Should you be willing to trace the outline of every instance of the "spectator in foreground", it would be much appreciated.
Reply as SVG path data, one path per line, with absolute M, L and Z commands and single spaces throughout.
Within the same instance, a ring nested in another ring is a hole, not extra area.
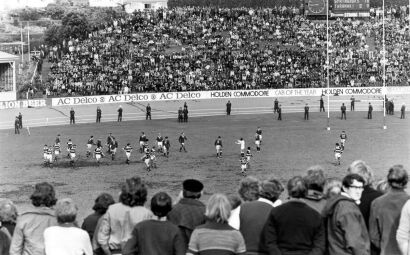
M 65 255 L 73 254 L 92 255 L 93 253 L 91 243 L 87 232 L 77 227 L 75 222 L 78 210 L 72 199 L 68 198 L 58 200 L 56 207 L 56 213 L 58 224 L 58 226 L 51 226 L 44 230 L 44 243 L 46 255 Z
M 94 234 L 100 218 L 105 214 L 108 209 L 109 206 L 115 203 L 114 199 L 113 198 L 110 194 L 106 193 L 102 193 L 96 198 L 95 203 L 93 207 L 94 213 L 93 213 L 85 218 L 81 227 L 84 230 L 89 234 L 90 240 L 93 240 Z
M 396 237 L 397 242 L 402 255 L 409 255 L 410 253 L 410 245 L 409 247 L 410 241 L 410 200 L 408 200 L 404 205 L 402 209 L 400 217 L 399 226 L 397 230 Z
M 10 255 L 44 255 L 44 239 L 43 235 L 46 228 L 57 225 L 57 221 L 53 207 L 57 201 L 55 194 L 54 187 L 50 184 L 46 182 L 35 184 L 35 189 L 30 198 L 34 207 L 28 211 L 23 213 L 18 217 L 11 244 L 10 251 Z
M 323 189 L 325 182 L 324 172 L 322 166 L 313 166 L 308 169 L 307 175 L 303 177 L 305 183 L 308 189 L 306 196 L 302 200 L 307 204 L 314 209 L 321 215 L 326 204 L 326 200 L 323 194 Z
M 325 180 L 325 183 L 323 189 L 323 194 L 325 199 L 329 199 L 341 194 L 342 186 L 342 181 L 338 178 L 329 178 Z
M 5 199 L 7 200 L 1 200 L 0 203 L 0 254 L 4 255 L 8 255 L 9 253 L 11 241 L 15 226 L 15 222 L 17 218 L 17 210 L 15 206 L 12 202 L 12 201 Z
M 229 226 L 228 221 L 231 209 L 230 203 L 227 197 L 222 194 L 214 194 L 209 198 L 205 214 L 207 221 L 205 224 L 198 226 L 193 232 L 189 244 L 187 255 L 204 254 L 245 254 L 246 249 L 243 237 L 239 231 Z
M 353 174 L 358 174 L 364 179 L 365 183 L 363 191 L 360 199 L 360 203 L 358 204 L 364 218 L 367 229 L 369 229 L 369 219 L 370 215 L 371 203 L 377 198 L 384 194 L 377 191 L 372 187 L 373 181 L 373 170 L 364 161 L 360 160 L 355 160 L 348 168 L 348 173 Z
M 364 188 L 365 181 L 359 174 L 349 174 L 342 180 L 343 188 L 342 193 L 328 200 L 323 215 L 326 221 L 328 247 L 327 254 L 333 254 L 342 255 L 359 254 L 366 255 L 370 254 L 370 242 L 363 215 L 362 214 L 356 204 L 360 203 L 360 199 Z
M 122 187 L 119 199 L 119 203 L 116 203 L 110 206 L 105 214 L 101 219 L 101 224 L 99 227 L 97 234 L 97 241 L 106 255 L 122 254 L 122 248 L 131 236 L 131 233 L 135 225 L 140 222 L 146 220 L 151 219 L 153 216 L 152 212 L 148 209 L 144 207 L 144 205 L 147 199 L 147 189 L 143 180 L 139 177 L 134 177 L 126 180 Z
M 182 183 L 183 189 L 183 197 L 174 207 L 167 216 L 168 220 L 174 224 L 179 227 L 183 237 L 185 248 L 186 250 L 192 233 L 195 228 L 205 222 L 205 205 L 198 199 L 202 196 L 203 185 L 200 181 L 193 179 L 187 179 Z
M 282 184 L 278 181 L 273 179 L 262 181 L 260 184 L 259 198 L 257 200 L 245 203 L 241 206 L 239 217 L 239 229 L 244 238 L 248 254 L 249 253 L 264 253 L 268 252 L 264 248 L 261 242 L 262 231 L 272 209 L 282 204 L 281 200 L 279 200 L 279 197 L 284 190 Z
M 268 254 L 298 255 L 311 254 L 315 254 L 319 255 L 324 253 L 326 244 L 325 231 L 321 215 L 302 200 L 307 195 L 307 187 L 302 177 L 296 176 L 289 180 L 287 186 L 288 193 L 290 197 L 290 201 L 273 209 L 272 210 L 265 225 L 262 238 Z
M 259 197 L 259 181 L 256 177 L 252 176 L 247 176 L 241 180 L 240 185 L 238 192 L 239 196 L 240 196 L 244 203 L 240 204 L 242 205 L 247 202 L 256 201 Z M 232 210 L 231 211 L 230 217 L 228 221 L 230 226 L 231 226 L 236 229 L 239 230 L 240 226 L 239 213 L 240 215 L 241 206 L 239 206 Z
M 403 207 L 410 197 L 405 191 L 408 180 L 408 174 L 402 165 L 395 165 L 388 170 L 387 180 L 391 189 L 384 195 L 374 200 L 371 207 L 369 225 L 369 234 L 372 242 L 377 248 L 381 250 L 381 255 L 400 254 L 400 250 L 396 238 L 396 234 L 399 224 L 400 215 Z
M 166 192 L 159 192 L 152 197 L 151 202 L 151 210 L 156 217 L 155 219 L 143 221 L 137 224 L 132 232 L 132 236 L 127 242 L 123 250 L 123 255 L 135 255 L 139 254 L 160 255 L 185 255 L 186 249 L 185 245 L 183 241 L 182 235 L 177 226 L 166 220 L 166 216 L 172 210 L 172 199 Z

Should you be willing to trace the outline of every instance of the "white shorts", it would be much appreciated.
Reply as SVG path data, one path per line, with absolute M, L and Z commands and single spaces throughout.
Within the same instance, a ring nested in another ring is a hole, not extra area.
M 113 148 L 115 149 L 111 149 L 111 153 L 113 154 L 116 154 L 117 148 Z
M 56 156 L 60 154 L 60 151 L 54 151 L 54 153 Z
M 250 161 L 251 157 L 252 156 L 248 156 L 246 157 L 248 162 Z
M 242 148 L 242 146 L 240 150 L 241 152 L 242 153 L 243 153 L 245 149 L 246 148 Z
M 165 154 L 168 150 L 166 146 L 163 146 L 163 150 Z
M 131 153 L 131 152 L 126 152 L 126 156 L 129 160 Z
M 221 151 L 222 147 L 221 145 L 216 145 L 216 149 L 217 151 Z
M 341 153 L 335 153 L 335 159 L 340 159 L 341 157 Z
M 76 153 L 70 153 L 70 158 L 73 159 L 74 159 L 76 155 L 74 154 Z
M 92 144 L 87 144 L 87 148 L 89 151 L 92 147 Z
M 101 154 L 96 154 L 95 156 L 97 161 L 99 161 L 101 158 Z
M 259 135 L 260 140 L 262 140 L 262 135 Z
M 182 147 L 183 145 L 184 147 L 184 143 L 180 143 Z
M 347 139 L 341 139 L 341 144 L 344 145 L 346 140 Z
M 163 142 L 157 142 L 157 144 L 158 148 L 162 148 L 163 146 Z
M 139 143 L 141 148 L 142 147 L 143 147 L 145 143 L 144 141 L 140 141 Z
M 260 140 L 255 140 L 256 147 L 257 145 L 259 148 L 260 144 Z
M 47 160 L 51 163 L 52 163 L 52 154 L 48 154 L 47 156 Z
M 241 170 L 246 170 L 247 169 L 247 165 L 245 164 L 241 164 Z
M 147 159 L 144 160 L 144 161 L 147 167 L 151 166 L 150 165 L 150 163 L 151 159 L 149 158 Z
M 43 159 L 46 160 L 47 160 L 47 158 L 48 154 L 46 153 L 43 154 Z

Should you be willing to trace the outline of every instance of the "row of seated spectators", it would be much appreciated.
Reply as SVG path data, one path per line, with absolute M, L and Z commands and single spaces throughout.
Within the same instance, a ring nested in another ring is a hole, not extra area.
M 110 194 L 103 193 L 95 200 L 94 213 L 86 217 L 80 228 L 76 221 L 77 208 L 72 199 L 66 198 L 57 200 L 53 186 L 48 183 L 37 184 L 31 197 L 33 209 L 18 216 L 15 205 L 9 200 L 0 201 L 0 253 L 15 255 L 34 254 L 39 255 L 90 254 L 142 254 L 146 255 L 189 254 L 283 254 L 287 255 L 324 254 L 409 254 L 410 228 L 410 197 L 405 190 L 408 180 L 408 172 L 400 165 L 392 166 L 388 171 L 386 179 L 379 182 L 375 190 L 372 170 L 364 161 L 358 160 L 350 165 L 343 180 L 338 178 L 325 178 L 324 171 L 320 166 L 310 167 L 305 176 L 294 176 L 286 184 L 288 198 L 285 202 L 280 199 L 284 188 L 280 180 L 268 177 L 261 180 L 250 176 L 243 179 L 239 184 L 238 195 L 213 194 L 205 205 L 200 199 L 205 184 L 195 179 L 184 180 L 182 190 L 175 204 L 167 193 L 159 192 L 152 197 L 149 209 L 145 206 L 148 191 L 145 182 L 139 177 L 129 178 L 123 184 L 117 203 Z
M 221 9 L 196 7 L 164 10 L 136 12 L 131 15 L 112 19 L 94 30 L 86 40 L 80 41 L 74 38 L 60 46 L 54 46 L 50 51 L 54 60 L 49 77 L 49 90 L 54 93 L 95 94 L 166 91 L 244 89 L 267 88 L 326 87 L 326 22 L 312 21 L 304 16 L 282 8 L 270 9 Z M 335 86 L 373 86 L 381 84 L 383 71 L 380 37 L 382 24 L 380 19 L 373 18 L 366 20 L 353 21 L 348 19 L 330 21 L 330 83 Z M 406 25 L 406 14 L 392 16 L 390 21 L 386 23 L 386 31 L 387 85 L 409 85 L 410 38 Z

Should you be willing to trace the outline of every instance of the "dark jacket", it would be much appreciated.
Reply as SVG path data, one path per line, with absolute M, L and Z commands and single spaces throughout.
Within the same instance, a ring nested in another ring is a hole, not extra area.
M 200 201 L 195 199 L 189 198 L 182 198 L 172 209 L 167 216 L 168 220 L 177 226 L 181 230 L 185 245 L 186 249 L 187 248 L 192 233 L 195 228 L 200 225 L 204 224 L 206 219 L 205 216 L 205 205 Z
M 372 244 L 381 249 L 381 255 L 401 254 L 396 239 L 396 234 L 398 227 L 402 208 L 409 198 L 409 195 L 404 190 L 392 189 L 392 190 L 380 197 L 374 200 L 372 204 L 369 222 L 369 233 Z
M 251 201 L 253 202 L 243 203 L 241 206 L 239 215 L 240 223 L 240 231 L 245 241 L 246 247 L 248 253 L 252 252 L 262 254 L 267 254 L 267 252 L 264 248 L 261 242 L 261 237 L 263 229 L 273 207 L 273 206 L 267 203 L 260 201 Z
M 358 207 L 353 200 L 342 195 L 338 195 L 328 200 L 323 213 L 325 220 L 328 244 L 328 254 L 347 255 L 370 255 L 370 242 L 363 216 Z
M 325 229 L 321 215 L 302 201 L 298 200 L 292 200 L 277 207 L 273 208 L 265 225 L 263 232 L 262 238 L 269 255 L 275 255 L 279 254 L 286 255 L 322 255 L 325 250 L 326 241 L 325 236 Z
M 369 229 L 369 221 L 371 204 L 374 200 L 384 194 L 370 187 L 370 185 L 366 185 L 363 190 L 360 202 L 359 208 L 364 218 L 367 229 Z

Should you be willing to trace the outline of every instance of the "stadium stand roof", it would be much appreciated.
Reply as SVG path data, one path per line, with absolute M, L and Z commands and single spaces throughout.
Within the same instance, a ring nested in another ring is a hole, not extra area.
M 18 56 L 11 54 L 1 51 L 0 52 L 0 62 L 7 62 L 13 60 L 18 60 L 19 58 Z

